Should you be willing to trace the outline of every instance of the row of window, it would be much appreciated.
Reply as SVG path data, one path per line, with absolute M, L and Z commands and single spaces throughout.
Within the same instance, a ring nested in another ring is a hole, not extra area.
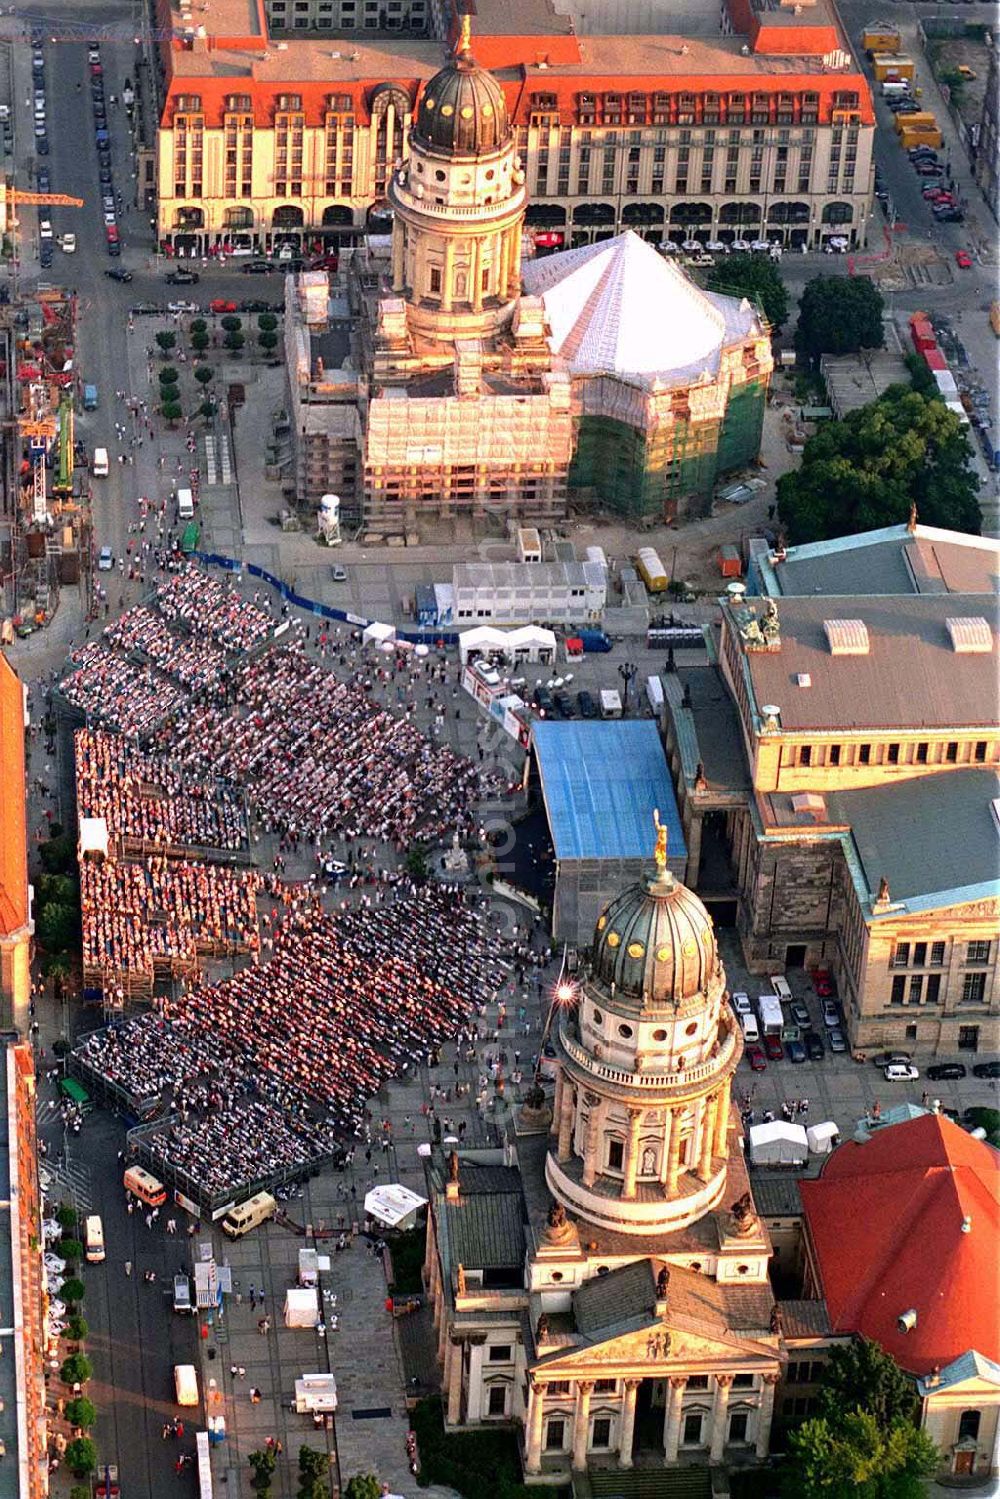
M 797 764 L 802 767 L 864 765 L 922 765 L 972 763 L 986 763 L 989 741 L 913 741 L 902 742 L 789 746 L 787 750 L 789 764 Z
M 894 977 L 892 981 L 890 1002 L 894 1005 L 935 1004 L 941 1000 L 941 976 L 937 974 L 926 975 L 913 975 L 908 979 L 901 975 Z M 988 975 L 985 971 L 964 973 L 959 1002 L 965 1004 L 981 1004 L 985 1002 Z
M 943 941 L 930 942 L 899 942 L 895 944 L 889 965 L 894 968 L 944 966 L 947 944 Z M 964 963 L 968 965 L 989 965 L 992 952 L 992 945 L 989 939 L 977 939 L 966 943 Z
M 708 1444 L 705 1434 L 706 1412 L 692 1411 L 685 1414 L 680 1439 L 681 1447 L 697 1448 Z M 547 1419 L 544 1449 L 548 1452 L 561 1452 L 566 1450 L 572 1424 L 564 1417 L 554 1416 Z M 597 1451 L 609 1449 L 612 1445 L 613 1421 L 611 1417 L 595 1416 L 591 1422 L 589 1449 Z M 729 1414 L 727 1440 L 730 1445 L 746 1444 L 748 1440 L 750 1413 L 745 1411 L 734 1411 Z M 505 1391 L 491 1389 L 489 1398 L 490 1414 L 503 1414 L 505 1409 Z M 496 1401 L 497 1409 L 493 1409 L 495 1395 L 500 1396 Z

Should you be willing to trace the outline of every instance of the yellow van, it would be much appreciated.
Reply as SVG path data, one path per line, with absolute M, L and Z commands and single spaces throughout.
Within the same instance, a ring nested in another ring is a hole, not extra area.
M 188 1364 L 176 1365 L 174 1369 L 176 1401 L 179 1406 L 197 1406 L 199 1402 L 199 1394 L 197 1372 L 194 1365 Z
M 272 1217 L 276 1210 L 276 1201 L 272 1195 L 262 1191 L 230 1210 L 222 1219 L 222 1229 L 230 1238 L 239 1238 Z
M 167 1200 L 167 1191 L 163 1184 L 149 1172 L 139 1166 L 131 1166 L 124 1172 L 123 1183 L 126 1191 L 152 1207 L 162 1206 Z
M 99 1263 L 105 1261 L 105 1249 L 102 1219 L 97 1215 L 89 1215 L 85 1221 L 84 1239 L 85 1257 L 88 1263 Z

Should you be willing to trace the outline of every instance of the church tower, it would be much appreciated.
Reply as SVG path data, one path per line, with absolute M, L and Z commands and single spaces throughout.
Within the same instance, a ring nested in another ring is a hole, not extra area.
M 408 331 L 417 343 L 447 352 L 459 340 L 481 340 L 488 343 L 511 322 L 520 288 L 521 233 L 526 200 L 523 170 L 515 154 L 514 137 L 503 92 L 493 75 L 477 65 L 471 53 L 470 18 L 464 15 L 456 52 L 423 89 L 411 135 L 409 159 L 393 175 L 387 193 L 393 211 L 392 292 L 405 299 Z
M 725 1193 L 732 1080 L 743 1050 L 741 1031 L 726 998 L 726 981 L 710 917 L 699 897 L 674 878 L 666 866 L 665 829 L 659 828 L 656 878 L 629 888 L 610 903 L 599 917 L 576 1012 L 564 1015 L 554 1037 L 558 1069 L 553 1122 L 554 1144 L 547 1154 L 545 1173 L 550 1191 L 575 1218 L 618 1233 L 648 1236 L 680 1231 L 716 1208 Z

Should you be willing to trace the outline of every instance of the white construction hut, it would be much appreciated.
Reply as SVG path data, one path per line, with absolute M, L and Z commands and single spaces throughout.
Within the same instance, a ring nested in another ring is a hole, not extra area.
M 418 1211 L 427 1204 L 427 1200 L 402 1184 L 388 1184 L 373 1189 L 366 1194 L 364 1205 L 366 1214 L 386 1227 L 404 1230 L 415 1227 Z
M 805 1128 L 801 1126 L 778 1121 L 752 1126 L 749 1131 L 751 1158 L 754 1164 L 759 1166 L 774 1165 L 803 1165 L 808 1157 L 808 1142 Z
M 303 1375 L 295 1381 L 295 1411 L 301 1414 L 334 1412 L 337 1408 L 337 1390 L 335 1378 L 332 1374 L 313 1373 Z

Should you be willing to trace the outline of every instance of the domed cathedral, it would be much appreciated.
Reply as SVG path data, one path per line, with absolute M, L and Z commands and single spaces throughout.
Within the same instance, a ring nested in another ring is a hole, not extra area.
M 513 1420 L 520 1429 L 525 1473 L 530 1483 L 564 1483 L 581 1470 L 759 1462 L 768 1453 L 775 1394 L 783 1357 L 781 1322 L 767 1274 L 773 1247 L 750 1190 L 730 1088 L 743 1050 L 709 913 L 697 898 L 667 868 L 666 833 L 658 821 L 654 866 L 648 878 L 620 893 L 602 910 L 574 997 L 561 996 L 552 1033 L 556 1076 L 552 1104 L 535 1088 L 517 1115 L 502 1152 L 460 1151 L 445 1172 L 438 1156 L 428 1163 L 429 1216 L 425 1276 L 434 1304 L 449 1427 Z
M 471 49 L 470 16 L 465 15 L 456 53 L 423 89 L 411 135 L 409 161 L 393 176 L 388 196 L 394 215 L 392 258 L 393 291 L 407 300 L 407 323 L 412 333 L 434 345 L 454 345 L 456 339 L 492 338 L 512 320 L 520 286 L 521 231 L 526 202 L 523 170 L 515 154 L 514 137 L 503 92 L 495 77 L 476 64 Z
M 459 514 L 553 521 L 564 516 L 573 438 L 569 373 L 551 354 L 541 298 L 520 296 L 521 240 L 526 198 L 524 179 L 502 83 L 474 61 L 469 16 L 464 15 L 454 53 L 422 89 L 409 138 L 407 158 L 395 164 L 386 192 L 394 224 L 387 266 L 374 247 L 352 267 L 351 303 L 360 312 L 360 425 L 363 432 L 363 511 L 366 521 L 412 531 L 425 518 L 448 521 Z
M 684 1229 L 718 1204 L 726 1188 L 732 1078 L 743 1050 L 741 1032 L 726 998 L 725 977 L 710 917 L 701 900 L 667 869 L 665 828 L 658 833 L 656 877 L 624 891 L 599 915 L 589 965 L 574 1013 L 563 1015 L 554 1035 L 558 1066 L 553 1123 L 557 1143 L 546 1159 L 546 1179 L 554 1197 L 586 1222 L 627 1234 L 645 1235 Z

